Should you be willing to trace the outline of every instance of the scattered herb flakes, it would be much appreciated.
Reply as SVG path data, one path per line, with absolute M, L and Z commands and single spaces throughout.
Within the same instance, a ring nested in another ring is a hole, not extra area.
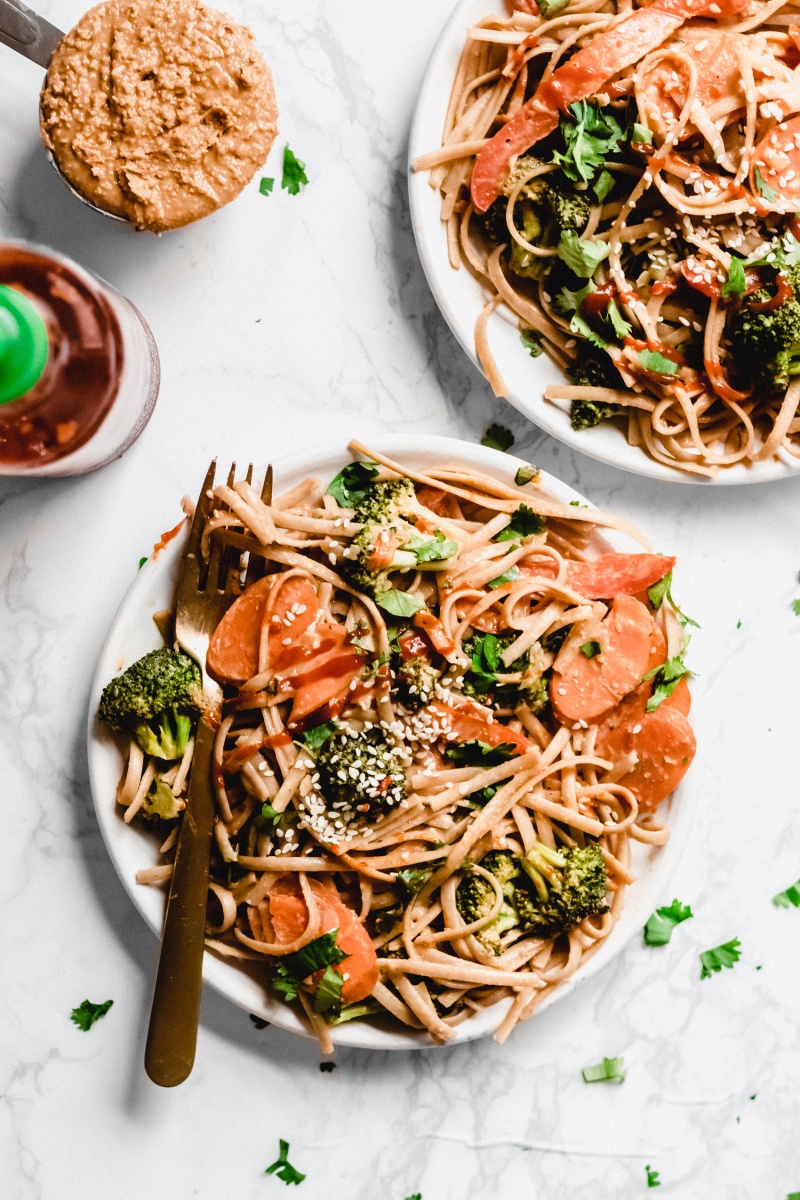
M 800 599 L 795 599 L 792 603 L 792 610 L 795 616 L 800 615 Z
M 700 979 L 709 978 L 713 973 L 720 972 L 723 967 L 731 969 L 741 956 L 739 940 L 735 938 L 730 941 L 710 950 L 701 953 L 700 958 L 702 966 Z
M 269 1027 L 270 1023 L 257 1015 L 251 1013 L 249 1016 L 250 1021 L 252 1022 L 256 1030 L 262 1030 Z
M 657 351 L 641 350 L 638 354 L 639 361 L 644 369 L 650 371 L 660 374 L 674 375 L 677 374 L 679 369 L 678 364 L 667 358 Z
M 148 556 L 143 556 L 139 561 L 139 569 L 141 569 L 148 560 Z
M 437 530 L 432 538 L 423 538 L 415 534 L 403 548 L 414 554 L 419 565 L 426 562 L 442 561 L 451 557 L 458 552 L 459 547 L 456 541 L 447 539 L 443 533 Z
M 742 623 L 741 619 L 737 621 L 736 627 L 737 629 L 741 629 L 742 625 Z
M 614 186 L 614 177 L 607 171 L 603 170 L 592 187 L 598 202 L 602 203 Z
M 581 315 L 576 311 L 573 315 L 570 322 L 570 331 L 575 334 L 589 341 L 592 345 L 601 350 L 607 350 L 611 343 L 597 333 Z
M 394 616 L 405 617 L 411 617 L 425 607 L 425 603 L 419 596 L 393 589 L 379 594 L 375 598 L 377 605 Z
M 316 753 L 326 741 L 330 738 L 337 728 L 337 722 L 333 720 L 321 724 L 305 731 L 303 737 L 305 745 L 312 754 Z
M 515 541 L 520 540 L 540 534 L 545 530 L 546 519 L 533 511 L 528 505 L 522 503 L 511 515 L 510 524 L 495 537 L 495 542 Z
M 279 1157 L 275 1162 L 265 1169 L 265 1173 L 274 1174 L 286 1184 L 299 1184 L 307 1177 L 298 1171 L 288 1162 L 289 1142 L 279 1139 Z
M 485 446 L 505 452 L 514 444 L 514 435 L 508 428 L 496 423 L 492 423 L 487 429 L 480 441 L 481 445 Z
M 591 1066 L 582 1069 L 582 1077 L 586 1083 L 590 1083 L 602 1081 L 617 1081 L 621 1083 L 626 1077 L 626 1072 L 624 1068 L 624 1060 L 621 1056 L 613 1058 L 604 1058 L 601 1063 Z
M 283 167 L 281 183 L 281 187 L 286 190 L 292 195 L 298 195 L 301 186 L 307 185 L 309 181 L 305 171 L 306 164 L 297 158 L 288 145 L 284 149 Z
M 299 950 L 280 958 L 275 965 L 272 986 L 273 991 L 286 1001 L 290 1001 L 296 998 L 299 986 L 308 976 L 319 970 L 340 962 L 346 955 L 335 942 L 339 931 L 335 929 L 318 937 Z
M 557 250 L 557 255 L 579 278 L 590 279 L 599 265 L 609 254 L 609 246 L 607 242 L 588 238 L 582 240 L 574 230 L 564 230 L 561 235 Z
M 113 999 L 100 1003 L 94 1003 L 86 999 L 77 1007 L 72 1010 L 70 1018 L 77 1027 L 84 1032 L 89 1030 L 97 1020 L 105 1016 L 113 1004 Z
M 652 145 L 653 141 L 653 134 L 649 127 L 636 122 L 634 122 L 631 128 L 630 137 L 630 141 L 632 145 Z
M 349 464 L 333 478 L 327 489 L 326 494 L 332 496 L 342 507 L 354 508 L 364 496 L 367 487 L 378 473 L 379 469 L 377 465 L 368 461 L 358 461 Z
M 650 1164 L 645 1166 L 648 1189 L 660 1186 L 661 1182 L 659 1178 L 659 1172 L 651 1168 Z
M 406 1198 L 406 1200 L 422 1200 L 422 1194 L 418 1192 Z M 565 3 L 560 3 L 560 0 L 558 4 L 555 8 L 555 11 L 559 11 L 561 7 L 565 7 Z M 540 9 L 544 12 L 540 3 L 539 5 Z M 536 1 L 539 3 L 539 0 Z
M 319 1063 L 319 1068 L 322 1073 L 332 1073 L 336 1068 L 337 1063 L 330 1061 L 324 1061 Z
M 693 917 L 693 913 L 690 906 L 682 904 L 679 900 L 675 899 L 669 906 L 662 907 L 656 910 L 646 923 L 644 930 L 644 942 L 650 946 L 661 946 L 669 943 L 675 926 Z
M 800 879 L 796 883 L 790 886 L 783 891 L 773 896 L 772 901 L 773 905 L 784 908 L 795 907 L 800 907 Z
M 590 659 L 600 654 L 602 650 L 602 648 L 599 642 L 594 640 L 590 640 L 580 646 L 580 650 L 586 658 Z
M 723 299 L 739 299 L 744 293 L 746 281 L 743 261 L 739 258 L 732 255 L 726 281 L 722 284 L 721 291 Z
M 553 158 L 568 178 L 576 182 L 591 183 L 598 168 L 604 168 L 607 156 L 615 152 L 623 135 L 622 129 L 612 115 L 601 109 L 596 100 L 583 100 L 570 104 L 569 112 L 560 119 L 560 130 L 565 146 L 565 153 L 555 152 Z
M 795 1192 L 787 1195 L 786 1200 L 800 1200 L 800 1192 Z
M 758 167 L 756 167 L 754 173 L 756 188 L 759 194 L 765 198 L 768 202 L 772 202 L 776 200 L 776 193 L 764 180 Z
M 646 712 L 653 712 L 659 707 L 661 703 L 671 695 L 680 680 L 689 672 L 684 660 L 684 656 L 688 646 L 688 642 L 679 654 L 669 659 L 664 663 L 654 668 L 643 676 L 642 681 L 653 681 L 654 687 L 652 696 L 647 700 Z
M 501 743 L 493 746 L 480 740 L 472 739 L 457 745 L 449 747 L 445 750 L 445 756 L 459 767 L 473 766 L 487 768 L 503 763 L 518 756 L 520 750 L 512 743 Z
M 521 487 L 525 485 L 538 477 L 541 473 L 539 468 L 532 464 L 529 464 L 518 469 L 515 475 L 515 482 L 516 486 Z
M 342 974 L 336 971 L 329 965 L 325 969 L 317 987 L 314 1000 L 314 1011 L 321 1014 L 329 1014 L 336 1017 L 341 1011 L 342 992 L 344 981 Z
M 495 589 L 507 583 L 514 582 L 520 578 L 520 572 L 516 566 L 512 566 L 511 568 L 499 576 L 488 582 L 488 588 Z
M 532 329 L 523 329 L 520 333 L 520 339 L 523 345 L 528 351 L 531 357 L 536 358 L 540 356 L 543 352 L 541 344 L 541 334 Z
M 259 193 L 262 195 L 268 195 L 272 193 L 275 181 L 274 178 L 262 177 L 259 186 Z

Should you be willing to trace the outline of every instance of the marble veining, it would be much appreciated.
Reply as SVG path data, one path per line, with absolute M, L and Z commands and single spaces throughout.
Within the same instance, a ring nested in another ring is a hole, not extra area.
M 459 349 L 435 307 L 416 257 L 407 209 L 405 152 L 410 116 L 428 53 L 449 11 L 449 0 L 354 0 L 345 5 L 237 0 L 228 7 L 253 27 L 275 73 L 281 132 L 266 173 L 278 176 L 285 141 L 307 163 L 311 184 L 298 196 L 261 196 L 255 183 L 229 208 L 200 224 L 156 240 L 104 221 L 69 196 L 47 163 L 36 137 L 40 70 L 0 46 L 0 235 L 39 240 L 77 258 L 130 296 L 151 323 L 162 357 L 163 393 L 148 431 L 122 461 L 82 481 L 0 481 L 0 693 L 3 697 L 0 824 L 4 853 L 0 884 L 0 1195 L 5 1200 L 170 1200 L 281 1197 L 285 1184 L 263 1173 L 286 1137 L 304 1200 L 451 1200 L 633 1198 L 647 1191 L 645 1164 L 659 1170 L 664 1200 L 781 1200 L 800 1187 L 798 994 L 800 911 L 774 909 L 769 898 L 800 876 L 796 770 L 800 624 L 790 605 L 800 593 L 800 479 L 742 490 L 682 488 L 625 476 L 557 445 L 492 395 Z M 173 1094 L 150 1086 L 140 1065 L 157 945 L 128 900 L 101 843 L 88 793 L 83 730 L 90 675 L 108 624 L 142 556 L 177 518 L 180 495 L 194 491 L 209 459 L 278 456 L 309 440 L 387 430 L 447 433 L 476 441 L 492 419 L 512 427 L 521 453 L 644 528 L 657 548 L 681 556 L 675 591 L 700 625 L 691 647 L 699 754 L 687 798 L 699 808 L 691 841 L 670 893 L 693 905 L 695 914 L 660 951 L 635 943 L 604 973 L 497 1047 L 491 1040 L 423 1054 L 338 1053 L 335 1071 L 322 1075 L 314 1045 L 254 1024 L 211 991 L 204 998 L 197 1067 L 189 1082 Z M 737 936 L 744 952 L 736 968 L 700 982 L 698 952 Z M 625 1084 L 586 1086 L 580 1067 L 621 1053 L 629 1070 Z M 69 1011 L 85 997 L 115 1000 L 108 1016 L 85 1035 L 69 1023 Z M 78 0 L 41 0 L 42 11 L 65 29 L 81 15 Z

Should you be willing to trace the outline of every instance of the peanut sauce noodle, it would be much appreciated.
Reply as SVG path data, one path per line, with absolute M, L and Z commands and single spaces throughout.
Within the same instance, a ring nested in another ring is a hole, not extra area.
M 214 953 L 245 964 L 269 987 L 278 964 L 336 926 L 348 934 L 344 990 L 364 984 L 357 1000 L 332 1016 L 316 1011 L 313 975 L 301 988 L 293 1005 L 330 1053 L 336 1022 L 353 1018 L 406 1027 L 445 1042 L 458 1024 L 504 999 L 495 1037 L 501 1042 L 600 948 L 613 931 L 632 881 L 631 844 L 661 847 L 670 836 L 641 789 L 635 751 L 615 749 L 614 720 L 567 718 L 558 706 L 585 702 L 583 678 L 619 670 L 622 652 L 609 632 L 623 604 L 645 639 L 644 660 L 633 667 L 623 706 L 640 703 L 634 734 L 645 725 L 643 667 L 681 653 L 685 638 L 678 612 L 666 594 L 658 606 L 630 594 L 604 601 L 586 595 L 585 570 L 610 550 L 602 529 L 618 530 L 648 545 L 625 521 L 588 507 L 555 501 L 534 479 L 520 487 L 453 461 L 416 471 L 354 441 L 350 448 L 376 484 L 399 480 L 402 516 L 373 543 L 370 566 L 387 569 L 389 589 L 370 594 L 353 571 L 364 521 L 327 490 L 330 482 L 310 477 L 266 505 L 248 479 L 219 486 L 204 537 L 204 553 L 221 538 L 242 591 L 212 640 L 207 666 L 219 672 L 222 651 L 238 654 L 243 644 L 220 638 L 224 628 L 237 629 L 242 600 L 261 594 L 263 606 L 251 631 L 247 678 L 228 679 L 212 764 L 217 810 L 211 868 L 207 947 Z M 532 934 L 521 920 L 497 924 L 508 898 L 504 883 L 480 862 L 493 850 L 523 858 L 537 848 L 547 864 L 572 851 L 598 847 L 606 877 L 597 912 L 551 937 Z M 147 757 L 132 740 L 117 797 L 127 823 L 136 817 L 155 782 L 186 799 L 192 745 L 172 764 Z M 137 873 L 141 884 L 169 881 L 178 831 L 161 823 L 159 864 Z M 463 915 L 463 883 L 485 887 L 486 909 L 476 918 Z M 417 546 L 415 564 L 386 565 L 399 544 Z M 354 766 L 344 767 L 345 754 L 355 744 L 368 747 Z M 610 558 L 650 565 L 659 556 L 637 553 Z M 279 918 L 277 897 L 293 906 L 294 926 Z M 649 639 L 662 648 L 661 658 L 647 660 Z
M 570 0 L 565 4 L 519 0 L 508 16 L 489 14 L 468 30 L 446 115 L 441 148 L 416 159 L 414 170 L 428 170 L 430 186 L 439 191 L 451 266 L 469 271 L 486 290 L 486 302 L 474 325 L 476 353 L 495 395 L 505 395 L 505 384 L 488 344 L 487 326 L 499 305 L 516 318 L 529 346 L 537 347 L 563 369 L 571 382 L 545 388 L 544 399 L 570 411 L 575 430 L 609 419 L 649 458 L 691 475 L 713 477 L 730 467 L 761 462 L 781 452 L 789 463 L 800 456 L 800 384 L 785 375 L 772 386 L 753 374 L 735 320 L 755 302 L 773 305 L 793 294 L 793 285 L 781 283 L 780 266 L 800 263 L 796 210 L 800 209 L 800 119 L 786 120 L 800 110 L 800 16 L 798 3 L 762 2 L 707 5 L 685 3 L 689 14 L 677 30 L 620 69 L 611 60 L 581 92 L 581 102 L 562 105 L 553 124 L 560 126 L 510 161 L 499 198 L 484 212 L 475 211 L 472 170 L 485 147 L 576 53 L 596 45 L 637 11 L 628 0 Z M 619 136 L 593 168 L 565 167 L 567 187 L 584 205 L 573 227 L 600 261 L 576 280 L 542 214 L 542 188 L 548 181 L 566 184 L 559 164 L 582 107 L 617 122 Z M 730 293 L 727 284 L 733 258 L 747 268 L 746 280 Z M 574 300 L 574 292 L 587 285 L 596 297 Z

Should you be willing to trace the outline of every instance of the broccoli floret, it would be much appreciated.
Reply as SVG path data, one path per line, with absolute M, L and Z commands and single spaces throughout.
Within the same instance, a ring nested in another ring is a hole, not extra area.
M 401 803 L 406 797 L 405 769 L 400 759 L 383 738 L 379 730 L 371 729 L 356 733 L 345 731 L 333 735 L 324 743 L 317 756 L 316 765 L 320 780 L 320 788 L 332 814 L 346 819 L 387 811 Z
M 194 719 L 202 707 L 202 677 L 197 663 L 184 652 L 163 648 L 146 654 L 106 686 L 101 697 L 98 716 L 116 731 L 132 733 L 145 753 L 164 759 L 174 759 L 182 756 L 192 731 Z
M 739 367 L 756 388 L 769 395 L 785 392 L 794 376 L 800 375 L 800 302 L 794 297 L 771 310 L 754 312 L 748 305 L 743 306 L 735 316 L 731 326 L 731 337 L 733 356 Z M 767 292 L 754 294 L 753 300 L 768 299 Z M 786 275 L 792 274 L 792 268 L 787 268 Z
M 398 548 L 409 542 L 415 533 L 413 521 L 406 518 L 415 516 L 416 498 L 412 480 L 405 478 L 396 480 L 378 481 L 368 485 L 363 496 L 354 511 L 353 520 L 364 525 L 352 542 L 351 555 L 343 560 L 343 569 L 353 586 L 374 596 L 390 589 L 389 575 L 391 571 L 411 569 L 417 565 L 415 553 Z M 394 550 L 387 566 L 375 566 L 374 556 L 380 558 L 382 550 Z
M 395 653 L 392 657 L 392 667 L 397 697 L 408 710 L 413 712 L 430 703 L 435 696 L 436 686 L 442 674 L 423 654 L 409 659 L 403 659 L 401 654 Z
M 510 900 L 515 890 L 511 881 L 521 873 L 514 855 L 503 851 L 488 851 L 479 864 L 498 879 L 506 898 L 495 920 L 474 935 L 485 948 L 495 954 L 502 953 L 502 936 L 520 923 L 514 905 Z M 496 901 L 496 892 L 489 882 L 477 874 L 469 874 L 460 882 L 456 894 L 456 903 L 459 913 L 467 924 L 473 922 L 490 913 Z
M 145 798 L 140 811 L 145 816 L 167 821 L 175 820 L 180 816 L 185 807 L 185 801 L 174 796 L 170 787 L 157 775 Z
M 589 204 L 564 176 L 552 173 L 532 179 L 523 187 L 515 206 L 515 218 L 519 231 L 528 242 L 545 247 L 552 247 L 558 244 L 563 230 L 582 231 L 589 220 L 590 210 Z M 484 230 L 491 241 L 498 245 L 511 241 L 506 219 L 507 198 L 522 178 L 533 168 L 544 164 L 534 157 L 526 155 L 519 158 L 504 187 L 504 194 L 491 205 L 483 219 Z M 515 274 L 540 279 L 551 261 L 534 255 L 515 242 L 511 247 L 509 266 Z
M 504 707 L 514 707 L 520 703 L 525 703 L 535 712 L 540 711 L 548 701 L 547 686 L 538 673 L 531 669 L 530 651 L 526 651 L 506 668 L 500 659 L 503 651 L 519 636 L 518 632 L 511 631 L 495 635 L 479 633 L 461 643 L 463 651 L 472 661 L 472 669 L 465 672 L 461 686 L 462 693 L 485 702 L 489 699 Z M 517 683 L 504 684 L 496 682 L 498 673 L 528 673 L 528 677 Z
M 605 902 L 607 879 L 602 853 L 597 843 L 556 851 L 537 843 L 518 861 L 533 886 L 533 891 L 517 887 L 515 901 L 520 920 L 525 930 L 544 938 L 552 938 L 574 927 L 587 917 L 607 911 Z
M 584 352 L 569 372 L 570 379 L 577 385 L 620 389 L 625 386 L 621 376 L 610 357 L 604 353 Z M 570 418 L 573 429 L 580 430 L 595 426 L 602 421 L 618 416 L 623 411 L 621 406 L 601 402 L 575 399 L 570 404 Z

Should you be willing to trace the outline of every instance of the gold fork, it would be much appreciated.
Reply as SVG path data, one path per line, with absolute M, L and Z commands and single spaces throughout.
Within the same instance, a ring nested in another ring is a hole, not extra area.
M 179 580 L 176 607 L 176 641 L 201 667 L 205 703 L 197 725 L 187 800 L 177 844 L 145 1052 L 145 1068 L 152 1081 L 167 1088 L 182 1083 L 191 1072 L 195 1057 L 199 1014 L 209 876 L 209 864 L 215 813 L 211 765 L 222 700 L 221 687 L 207 674 L 206 659 L 211 635 L 240 588 L 239 555 L 233 557 L 220 538 L 213 537 L 210 559 L 206 566 L 200 554 L 203 531 L 214 506 L 212 495 L 216 470 L 216 459 L 210 464 L 195 510 Z M 272 471 L 268 469 L 261 498 L 271 502 Z M 232 485 L 235 475 L 235 463 L 228 476 L 228 486 Z M 248 482 L 252 477 L 252 464 L 247 473 Z

